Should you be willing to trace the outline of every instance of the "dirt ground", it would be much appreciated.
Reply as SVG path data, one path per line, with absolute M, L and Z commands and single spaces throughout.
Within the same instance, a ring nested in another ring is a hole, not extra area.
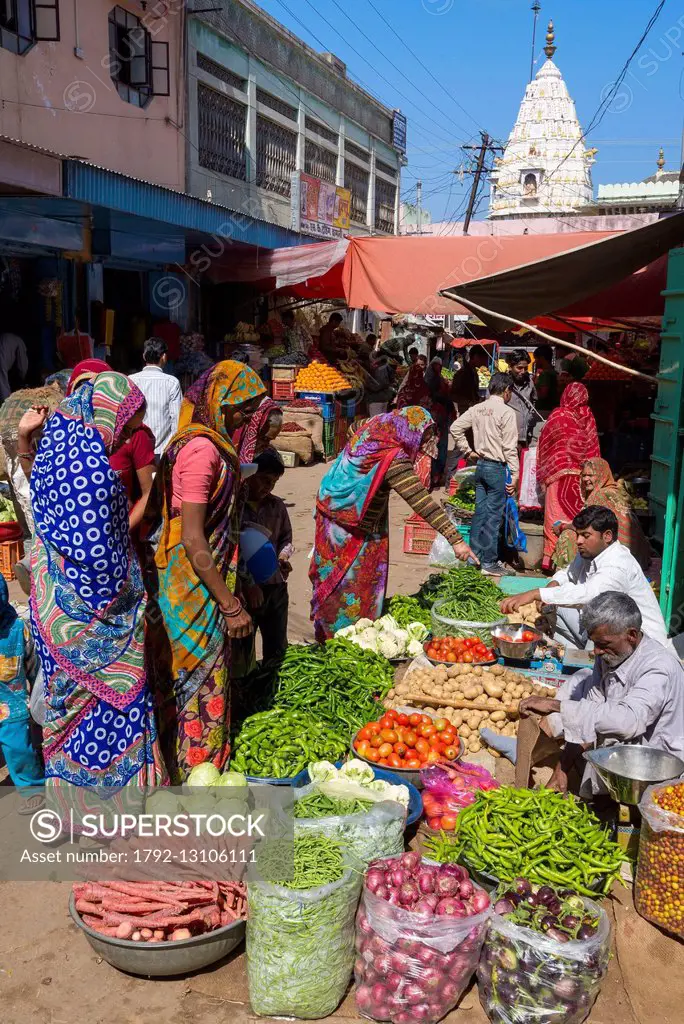
M 169 1024 L 213 1024 L 254 1020 L 249 1001 L 243 946 L 229 958 L 206 970 L 184 979 L 145 980 L 120 973 L 98 958 L 71 920 L 67 908 L 70 885 L 66 883 L 8 883 L 0 883 L 0 904 L 5 925 L 0 943 L 0 1020 L 5 1024 L 74 1024 L 140 1024 L 164 1019 Z M 614 953 L 603 989 L 590 1019 L 593 1024 L 680 1024 L 684 1017 L 684 945 L 665 937 L 635 914 L 629 890 L 616 888 L 616 899 L 604 903 L 614 925 Z M 290 636 L 293 640 L 310 638 L 308 556 L 313 540 L 312 508 L 324 465 L 288 470 L 277 491 L 288 504 L 297 547 L 290 584 Z M 414 591 L 429 571 L 425 557 L 403 555 L 403 521 L 409 510 L 395 497 L 391 509 L 391 555 L 389 593 Z M 479 1004 L 476 986 L 471 986 L 457 1009 L 446 1018 L 448 1024 L 483 1024 L 487 1020 Z M 338 1024 L 358 1019 L 350 993 L 332 1019 Z

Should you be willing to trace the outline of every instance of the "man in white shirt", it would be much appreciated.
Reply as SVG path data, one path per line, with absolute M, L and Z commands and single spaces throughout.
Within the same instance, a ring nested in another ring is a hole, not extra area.
M 182 391 L 178 379 L 163 372 L 167 361 L 167 345 L 161 338 L 151 337 L 145 343 L 143 351 L 144 370 L 131 375 L 131 379 L 146 396 L 146 409 L 144 424 L 153 432 L 155 439 L 155 455 L 159 458 L 177 429 L 182 400 Z
M 607 790 L 596 774 L 580 757 L 583 750 L 618 743 L 627 743 L 652 747 L 682 758 L 684 754 L 684 671 L 678 658 L 643 633 L 642 616 L 635 602 L 625 594 L 607 592 L 587 603 L 582 612 L 583 626 L 593 641 L 596 656 L 593 668 L 577 672 L 560 687 L 555 698 L 531 697 L 521 702 L 520 713 L 524 716 L 533 713 L 545 716 L 540 728 L 548 735 L 563 740 L 565 746 L 549 786 L 567 791 L 569 770 L 576 765 L 584 775 L 580 794 L 588 797 Z
M 511 571 L 497 559 L 500 530 L 504 515 L 507 493 L 512 494 L 516 492 L 519 472 L 518 445 L 518 430 L 515 412 L 509 406 L 512 393 L 512 379 L 507 373 L 495 373 L 490 382 L 490 397 L 484 402 L 473 406 L 455 421 L 450 430 L 458 451 L 471 462 L 477 464 L 475 475 L 476 505 L 471 528 L 471 544 L 473 551 L 480 560 L 483 574 L 491 575 L 511 575 Z M 471 450 L 466 434 L 468 428 L 473 431 L 474 450 Z M 511 474 L 511 484 L 506 484 L 506 468 Z
M 501 611 L 507 614 L 532 601 L 557 608 L 556 638 L 571 643 L 575 648 L 584 649 L 587 645 L 587 636 L 580 621 L 580 610 L 594 598 L 610 591 L 626 594 L 634 600 L 642 616 L 644 634 L 668 648 L 672 649 L 661 611 L 654 593 L 638 563 L 627 548 L 618 542 L 618 521 L 613 511 L 602 506 L 590 506 L 578 514 L 573 521 L 577 534 L 578 554 L 568 568 L 557 572 L 547 586 L 505 599 L 501 604 Z

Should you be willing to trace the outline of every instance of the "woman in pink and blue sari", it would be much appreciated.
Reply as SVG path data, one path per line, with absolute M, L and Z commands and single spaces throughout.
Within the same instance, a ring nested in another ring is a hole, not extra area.
M 312 614 L 317 640 L 322 641 L 362 617 L 374 619 L 380 616 L 386 591 L 389 559 L 388 510 L 390 490 L 396 490 L 418 514 L 447 539 L 461 560 L 475 557 L 438 504 L 432 499 L 414 471 L 414 465 L 420 454 L 436 455 L 435 426 L 430 414 L 417 405 L 409 407 L 374 417 L 362 424 L 322 480 L 316 504 L 315 548 L 309 573 L 313 585 Z
M 109 457 L 136 428 L 144 413 L 144 396 L 126 376 L 110 371 L 100 374 L 66 398 L 45 425 L 30 477 L 32 508 L 36 527 L 32 561 L 31 623 L 44 675 L 46 713 L 44 737 L 45 772 L 48 785 L 70 783 L 78 787 L 154 786 L 165 781 L 166 773 L 159 751 L 153 701 L 147 685 L 143 643 L 145 598 L 141 569 L 129 538 L 128 499 L 117 473 L 110 467 Z

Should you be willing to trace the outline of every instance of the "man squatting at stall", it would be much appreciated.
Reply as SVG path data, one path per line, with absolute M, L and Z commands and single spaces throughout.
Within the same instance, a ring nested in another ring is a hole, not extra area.
M 582 610 L 582 626 L 593 642 L 596 657 L 593 668 L 578 671 L 559 688 L 556 699 L 532 696 L 521 702 L 520 711 L 523 716 L 536 713 L 545 717 L 540 726 L 548 736 L 565 741 L 559 760 L 548 785 L 563 792 L 568 790 L 568 774 L 574 767 L 585 768 L 581 755 L 583 750 L 615 743 L 629 743 L 650 746 L 684 759 L 684 670 L 678 658 L 659 643 L 642 632 L 642 615 L 635 601 L 625 593 L 607 592 L 589 601 Z M 591 767 L 586 765 L 579 795 L 590 796 L 607 791 Z

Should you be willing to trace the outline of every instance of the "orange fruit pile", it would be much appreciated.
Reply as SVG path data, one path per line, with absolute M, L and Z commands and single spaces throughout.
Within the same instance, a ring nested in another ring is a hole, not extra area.
M 295 391 L 302 391 L 326 393 L 331 393 L 349 389 L 351 385 L 345 376 L 336 369 L 328 365 L 314 360 L 307 366 L 301 369 L 296 377 L 295 386 Z

